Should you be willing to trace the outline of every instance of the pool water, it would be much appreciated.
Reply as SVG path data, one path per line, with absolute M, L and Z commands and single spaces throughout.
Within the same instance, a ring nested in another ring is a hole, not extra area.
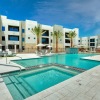
M 18 60 L 14 60 L 12 61 L 24 67 L 28 67 L 42 64 L 55 63 L 61 64 L 74 67 L 82 68 L 87 70 L 96 66 L 100 64 L 100 62 L 99 61 L 95 61 L 87 60 L 80 59 L 81 57 L 92 56 L 95 54 L 57 54 L 59 55 L 55 55 L 47 57 L 38 58 L 36 59 L 37 58 L 33 59 L 35 58 L 31 59 Z
M 77 72 L 77 74 L 73 73 L 69 73 L 68 71 L 64 69 L 62 71 L 62 68 L 59 69 L 53 66 L 53 67 L 48 68 L 41 70 L 33 71 L 29 71 L 23 72 L 19 74 L 16 73 L 18 72 L 14 73 L 4 74 L 3 77 L 4 81 L 8 88 L 14 100 L 22 100 L 41 91 L 46 89 L 59 83 L 74 76 L 78 74 Z

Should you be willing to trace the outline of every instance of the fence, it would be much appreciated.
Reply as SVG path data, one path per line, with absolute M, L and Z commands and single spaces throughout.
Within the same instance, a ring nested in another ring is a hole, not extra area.
M 37 50 L 37 48 L 26 48 L 22 50 L 18 49 L 15 51 L 18 53 L 35 53 Z M 42 50 L 48 50 L 48 52 L 52 51 L 50 52 L 55 53 L 56 53 L 56 48 L 51 48 L 53 49 L 39 49 L 39 51 Z M 58 48 L 58 53 L 60 53 L 65 52 L 65 48 Z M 12 52 L 14 52 L 14 49 L 11 49 Z

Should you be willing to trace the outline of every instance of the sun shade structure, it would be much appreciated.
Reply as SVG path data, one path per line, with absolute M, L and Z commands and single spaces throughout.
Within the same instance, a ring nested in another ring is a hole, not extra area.
M 100 46 L 96 47 L 99 48 L 100 48 Z
M 51 48 L 53 46 L 48 45 L 47 47 Z
M 1 47 L 3 45 L 1 44 L 0 44 Z
M 40 43 L 37 45 L 35 45 L 40 47 L 45 46 L 44 44 Z
M 84 47 L 84 45 L 76 45 L 79 47 Z

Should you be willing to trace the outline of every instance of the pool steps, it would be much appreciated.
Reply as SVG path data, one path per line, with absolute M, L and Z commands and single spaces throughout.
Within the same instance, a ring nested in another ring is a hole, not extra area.
M 17 78 L 19 77 L 11 74 L 6 74 L 8 75 L 2 75 L 3 78 L 4 76 L 4 81 L 8 82 L 5 84 L 9 86 L 7 86 L 8 88 L 13 87 L 12 89 L 14 89 L 15 93 L 15 95 L 17 94 L 21 95 L 19 96 L 18 98 L 17 96 L 18 100 L 22 100 L 26 98 L 27 97 L 31 96 L 37 92 L 33 89 L 33 88 L 29 86 L 29 84 L 25 82 L 25 81 L 20 78 Z M 22 84 L 22 81 L 24 81 L 24 84 Z M 17 73 L 16 72 L 16 74 L 17 74 Z M 13 93 L 12 92 L 12 94 L 13 94 Z M 15 97 L 15 98 L 16 98 L 17 97 Z

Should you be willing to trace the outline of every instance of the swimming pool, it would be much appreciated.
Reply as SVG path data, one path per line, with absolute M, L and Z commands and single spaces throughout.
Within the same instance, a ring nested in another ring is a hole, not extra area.
M 35 58 L 31 59 L 18 60 L 14 60 L 12 61 L 24 67 L 28 67 L 38 65 L 52 63 L 63 64 L 64 65 L 76 67 L 88 70 L 89 69 L 94 67 L 98 65 L 100 65 L 100 62 L 99 61 L 95 61 L 87 60 L 79 59 L 82 57 L 91 56 L 95 54 L 57 54 L 59 55 L 55 55 L 47 57 L 38 58 L 36 59 L 37 58 L 33 59 Z
M 3 77 L 3 79 L 11 94 L 14 100 L 22 100 L 41 91 L 46 89 L 59 83 L 76 75 L 80 73 L 78 72 L 76 72 L 71 70 L 71 71 L 67 69 L 59 68 L 55 66 L 49 66 L 51 67 L 42 68 L 37 70 L 25 71 L 24 71 L 19 74 L 17 73 L 19 72 L 15 72 L 2 75 Z

